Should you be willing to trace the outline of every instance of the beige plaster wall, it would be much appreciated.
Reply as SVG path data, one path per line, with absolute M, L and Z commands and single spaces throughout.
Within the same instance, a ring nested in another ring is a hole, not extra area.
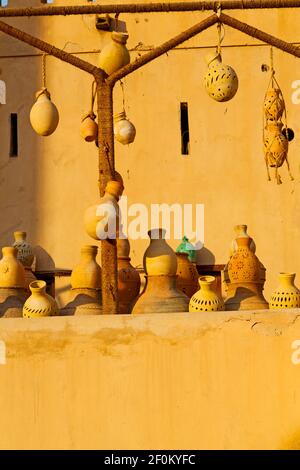
M 2 319 L 0 323 L 0 449 L 268 449 L 300 449 L 300 366 L 299 341 L 297 350 L 292 348 L 293 343 L 300 339 L 299 310 L 277 314 L 272 312 L 253 313 L 164 314 L 133 316 L 114 316 L 32 319 Z M 3 363 L 3 345 L 6 345 L 6 364 Z
M 124 177 L 129 203 L 205 203 L 205 251 L 199 254 L 199 263 L 226 263 L 234 224 L 247 223 L 257 245 L 257 253 L 267 269 L 266 295 L 274 288 L 278 271 L 299 271 L 300 255 L 297 248 L 299 237 L 299 105 L 292 103 L 292 82 L 300 78 L 296 59 L 277 50 L 274 54 L 277 76 L 285 96 L 290 124 L 296 136 L 290 147 L 289 157 L 295 181 L 290 182 L 285 166 L 281 172 L 283 182 L 281 186 L 267 180 L 262 151 L 262 102 L 270 75 L 261 71 L 261 65 L 269 61 L 269 47 L 240 47 L 259 43 L 244 35 L 227 28 L 224 45 L 239 46 L 224 48 L 224 61 L 236 68 L 240 83 L 239 91 L 232 101 L 222 104 L 213 102 L 203 89 L 203 78 L 206 68 L 204 57 L 217 38 L 216 26 L 184 44 L 188 49 L 174 50 L 124 79 L 126 111 L 138 130 L 134 144 L 124 147 L 116 142 L 116 166 Z M 41 138 L 32 131 L 28 118 L 35 91 L 41 87 L 41 57 L 2 58 L 13 55 L 39 52 L 32 48 L 0 34 L 0 76 L 7 84 L 7 105 L 0 106 L 0 200 L 1 222 L 0 245 L 11 243 L 13 229 L 25 229 L 34 246 L 39 246 L 39 268 L 46 268 L 54 264 L 62 268 L 72 268 L 77 259 L 81 244 L 94 242 L 83 232 L 83 211 L 98 199 L 97 176 L 97 150 L 95 145 L 83 142 L 79 134 L 80 116 L 89 108 L 91 77 L 53 58 L 47 58 L 47 85 L 60 112 L 60 123 L 56 132 L 48 138 Z M 94 17 L 78 16 L 53 18 L 10 19 L 9 22 L 70 52 L 99 50 L 107 40 L 107 34 L 95 30 Z M 208 13 L 169 14 L 121 15 L 120 20 L 126 22 L 130 36 L 128 44 L 131 50 L 141 43 L 145 46 L 156 46 L 207 16 Z M 299 30 L 300 10 L 252 12 L 235 12 L 231 14 L 288 41 L 300 41 Z M 191 155 L 181 156 L 179 109 L 181 100 L 189 103 Z M 9 158 L 9 115 L 12 111 L 19 113 L 19 158 Z M 148 241 L 132 242 L 132 258 L 135 265 L 140 264 Z M 118 83 L 115 90 L 115 112 L 121 111 L 121 91 Z M 38 1 L 15 0 L 13 6 L 39 5 Z M 54 4 L 84 4 L 83 0 L 56 0 Z M 97 52 L 79 56 L 97 63 Z M 176 248 L 179 240 L 170 240 L 171 245 Z M 132 61 L 140 53 L 133 50 Z M 64 289 L 65 279 L 57 286 Z

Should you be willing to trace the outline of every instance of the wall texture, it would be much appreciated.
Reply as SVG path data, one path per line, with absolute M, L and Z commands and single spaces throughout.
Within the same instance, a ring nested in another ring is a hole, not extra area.
M 300 449 L 300 355 L 291 345 L 300 338 L 300 310 L 278 314 L 271 312 L 253 313 L 165 314 L 134 316 L 107 316 L 78 318 L 20 319 L 2 319 L 0 323 L 0 340 L 6 344 L 6 364 L 0 364 L 0 449 L 255 449 Z

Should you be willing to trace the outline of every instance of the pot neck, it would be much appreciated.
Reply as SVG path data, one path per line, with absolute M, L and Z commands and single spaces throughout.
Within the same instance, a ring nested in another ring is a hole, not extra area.
M 201 290 L 206 291 L 210 291 L 212 290 L 215 283 L 215 277 L 211 276 L 201 276 L 198 281 L 200 286 Z
M 3 257 L 7 257 L 7 256 L 15 258 L 17 258 L 18 249 L 14 247 L 3 247 L 2 249 Z
M 27 233 L 23 231 L 15 231 L 14 234 L 15 241 L 26 241 L 26 239 Z
M 46 282 L 44 281 L 38 281 L 38 280 L 30 283 L 29 287 L 32 294 L 39 295 L 44 295 L 46 292 Z
M 98 249 L 98 247 L 93 245 L 87 245 L 81 248 L 81 259 L 82 261 L 91 260 L 95 260 L 97 255 Z
M 294 273 L 279 273 L 279 276 L 280 284 L 285 286 L 290 285 L 288 286 L 293 285 L 294 287 L 294 282 L 296 274 Z

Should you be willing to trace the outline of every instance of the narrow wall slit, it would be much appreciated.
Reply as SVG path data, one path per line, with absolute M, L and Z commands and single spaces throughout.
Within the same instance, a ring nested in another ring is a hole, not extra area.
M 17 157 L 18 155 L 18 117 L 17 113 L 11 113 L 10 118 L 10 157 Z
M 184 155 L 189 155 L 190 153 L 190 144 L 189 129 L 188 108 L 188 103 L 186 102 L 181 102 L 180 105 L 180 112 L 181 134 L 181 154 Z

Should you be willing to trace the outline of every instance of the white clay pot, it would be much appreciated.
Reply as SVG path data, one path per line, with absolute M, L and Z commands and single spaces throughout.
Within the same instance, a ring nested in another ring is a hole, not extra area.
M 105 71 L 108 76 L 130 62 L 130 55 L 126 47 L 126 43 L 128 38 L 128 34 L 124 33 L 116 32 L 111 32 L 111 40 L 102 50 L 100 54 L 99 65 L 100 68 Z
M 50 94 L 46 88 L 44 88 L 36 93 L 36 102 L 32 107 L 30 113 L 30 120 L 32 127 L 37 134 L 43 136 L 48 136 L 52 134 L 56 129 L 59 121 L 59 114 L 57 109 L 55 105 L 51 102 Z
M 129 144 L 133 142 L 135 138 L 136 132 L 135 126 L 126 118 L 126 116 L 125 112 L 122 112 L 114 116 L 114 135 L 116 140 L 124 145 L 125 145 Z

